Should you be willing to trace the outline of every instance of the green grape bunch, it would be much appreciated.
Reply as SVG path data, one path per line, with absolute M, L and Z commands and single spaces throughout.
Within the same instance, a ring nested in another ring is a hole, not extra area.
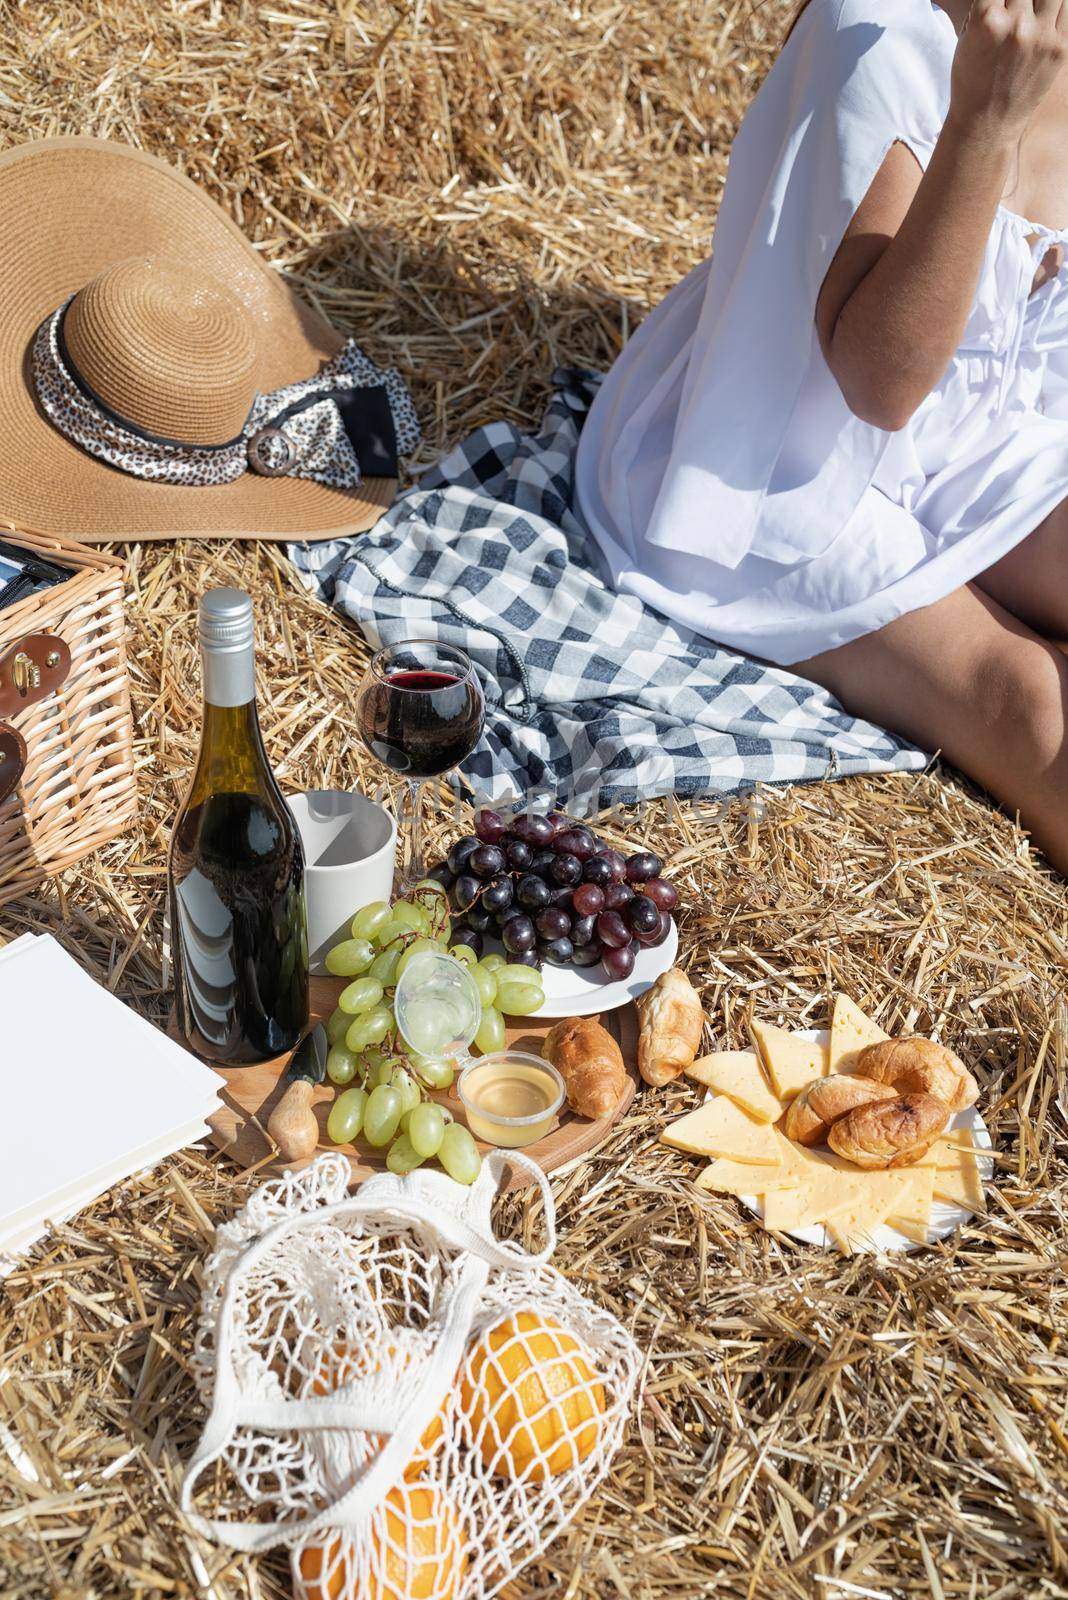
M 480 997 L 483 1015 L 474 1043 L 483 1055 L 502 1049 L 506 1039 L 504 1015 L 527 1016 L 539 1010 L 545 1001 L 540 971 L 492 954 L 481 960 L 467 944 L 450 945 L 452 920 L 446 891 L 434 880 L 423 880 L 404 900 L 373 902 L 357 910 L 348 937 L 330 949 L 325 962 L 329 973 L 348 981 L 326 1026 L 329 1043 L 326 1072 L 339 1091 L 329 1114 L 326 1132 L 335 1144 L 351 1143 L 361 1136 L 374 1149 L 385 1149 L 388 1170 L 402 1175 L 435 1158 L 452 1179 L 467 1186 L 477 1178 L 482 1161 L 470 1131 L 430 1095 L 451 1088 L 457 1065 L 447 1058 L 414 1056 L 403 1051 L 394 1010 L 395 985 L 411 960 L 422 950 L 443 950 L 469 967 Z

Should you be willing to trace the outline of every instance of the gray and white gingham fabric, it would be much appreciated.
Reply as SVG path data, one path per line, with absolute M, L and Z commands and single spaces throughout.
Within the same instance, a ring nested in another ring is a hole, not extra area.
M 503 421 L 478 430 L 400 498 L 370 534 L 290 550 L 306 584 L 357 622 L 372 647 L 409 638 L 434 638 L 462 648 L 475 662 L 486 696 L 485 736 L 461 769 L 477 792 L 493 800 L 548 794 L 577 812 L 673 792 L 684 796 L 723 795 L 759 784 L 817 780 L 857 773 L 921 768 L 926 756 L 905 741 L 845 713 L 829 694 L 785 670 L 755 663 L 669 621 L 633 597 L 611 591 L 600 574 L 598 554 L 570 506 L 577 437 L 599 380 L 592 373 L 557 372 L 556 390 L 538 434 L 525 436 Z

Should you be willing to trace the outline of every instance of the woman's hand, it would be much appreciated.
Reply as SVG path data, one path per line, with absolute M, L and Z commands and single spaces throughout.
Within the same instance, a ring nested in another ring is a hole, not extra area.
M 1058 0 L 974 0 L 959 40 L 952 71 L 951 118 L 971 127 L 984 127 L 996 134 L 1018 140 L 1038 106 L 1048 94 L 1068 60 L 1068 4 Z

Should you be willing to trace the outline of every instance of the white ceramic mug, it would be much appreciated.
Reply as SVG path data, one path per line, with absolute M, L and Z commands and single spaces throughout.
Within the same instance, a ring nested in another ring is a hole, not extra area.
M 286 797 L 303 842 L 310 970 L 314 974 L 326 973 L 325 958 L 332 945 L 350 936 L 349 923 L 357 910 L 374 900 L 388 900 L 392 895 L 397 835 L 396 821 L 386 809 L 360 793 L 328 790 L 306 792 Z

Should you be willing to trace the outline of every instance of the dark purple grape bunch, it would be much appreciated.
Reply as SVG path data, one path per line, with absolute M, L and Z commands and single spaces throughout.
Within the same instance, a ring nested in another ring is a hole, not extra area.
M 559 813 L 544 815 L 521 814 L 509 820 L 485 808 L 475 814 L 474 833 L 458 839 L 430 876 L 447 888 L 454 917 L 453 942 L 466 944 L 481 956 L 484 936 L 497 935 L 512 962 L 538 967 L 542 962 L 591 968 L 600 962 L 611 979 L 628 978 L 641 947 L 659 945 L 667 936 L 678 897 L 674 886 L 662 876 L 662 860 L 652 851 L 639 851 L 627 857 L 597 838 L 590 828 Z

